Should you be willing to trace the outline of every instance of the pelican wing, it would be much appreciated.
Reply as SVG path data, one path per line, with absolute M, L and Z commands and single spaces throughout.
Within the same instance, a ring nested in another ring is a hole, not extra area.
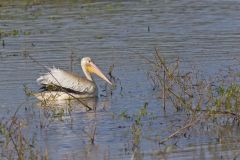
M 49 72 L 41 76 L 37 79 L 37 82 L 42 85 L 51 85 L 64 88 L 70 90 L 77 92 L 84 93 L 93 93 L 96 91 L 96 87 L 95 83 L 79 76 L 76 74 L 59 69 L 55 68 L 51 68 L 50 70 L 49 68 Z

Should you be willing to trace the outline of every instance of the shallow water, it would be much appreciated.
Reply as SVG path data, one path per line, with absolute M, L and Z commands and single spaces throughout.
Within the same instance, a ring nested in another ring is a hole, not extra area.
M 133 122 L 129 120 L 123 120 L 117 116 L 126 109 L 129 114 L 134 114 L 148 101 L 148 110 L 158 115 L 154 121 L 149 118 L 144 119 L 144 123 L 152 123 L 147 127 L 143 128 L 144 137 L 149 137 L 157 135 L 166 136 L 171 133 L 171 129 L 167 130 L 171 126 L 177 125 L 186 115 L 177 113 L 171 108 L 164 114 L 156 94 L 152 89 L 151 83 L 146 74 L 151 68 L 141 56 L 151 57 L 156 47 L 160 49 L 161 53 L 169 60 L 179 56 L 185 69 L 195 67 L 203 71 L 208 75 L 228 66 L 238 62 L 240 49 L 239 40 L 240 14 L 239 1 L 226 1 L 222 0 L 196 1 L 191 0 L 175 1 L 167 1 L 144 0 L 140 1 L 113 2 L 109 1 L 86 2 L 82 1 L 68 3 L 62 2 L 27 5 L 20 4 L 14 5 L 5 4 L 0 6 L 0 30 L 10 34 L 1 37 L 0 51 L 0 108 L 2 116 L 13 113 L 19 105 L 23 102 L 32 109 L 25 111 L 24 107 L 19 110 L 19 116 L 40 115 L 45 111 L 39 107 L 36 99 L 26 97 L 23 88 L 24 83 L 33 91 L 37 91 L 39 87 L 35 80 L 42 73 L 46 72 L 42 66 L 29 59 L 28 54 L 44 66 L 53 66 L 81 73 L 79 58 L 89 55 L 106 74 L 110 66 L 114 64 L 113 76 L 117 78 L 117 86 L 111 96 L 109 88 L 105 92 L 105 83 L 96 77 L 96 81 L 99 87 L 99 98 L 96 104 L 97 112 L 87 112 L 80 109 L 76 104 L 71 114 L 65 114 L 60 121 L 57 117 L 42 129 L 36 129 L 42 119 L 37 116 L 30 117 L 28 123 L 30 134 L 36 132 L 38 141 L 42 148 L 47 149 L 50 159 L 127 159 L 131 158 L 142 159 L 168 158 L 173 159 L 201 159 L 225 157 L 232 156 L 228 153 L 236 152 L 236 148 L 230 147 L 225 148 L 215 139 L 214 130 L 209 133 L 214 135 L 205 135 L 205 131 L 195 131 L 193 137 L 180 139 L 176 145 L 170 146 L 162 146 L 157 143 L 146 138 L 142 138 L 139 149 L 133 152 L 130 128 Z M 234 146 L 235 143 L 231 143 L 231 139 L 238 137 L 236 128 L 232 128 L 227 136 L 230 144 Z M 88 134 L 96 129 L 95 145 L 90 145 Z

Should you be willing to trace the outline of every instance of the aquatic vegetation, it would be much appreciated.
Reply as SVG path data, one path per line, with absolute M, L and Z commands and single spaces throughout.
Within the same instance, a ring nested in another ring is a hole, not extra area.
M 25 95 L 29 97 L 34 95 L 33 91 L 30 90 L 26 84 L 24 84 L 23 87 L 23 89 L 25 93 Z
M 132 116 L 133 118 L 134 123 L 133 123 L 131 127 L 132 141 L 132 150 L 134 151 L 135 149 L 139 147 L 140 141 L 142 137 L 142 128 L 143 124 L 142 123 L 142 118 L 148 115 L 149 114 L 147 109 L 148 103 L 145 103 L 143 107 L 139 109 L 139 110 L 138 114 Z
M 26 124 L 25 120 L 20 118 L 16 116 L 18 109 L 13 116 L 9 118 L 0 120 L 0 153 L 2 158 L 5 159 L 5 158 L 10 160 L 13 159 L 17 159 L 21 160 L 28 159 L 42 159 L 47 160 L 48 158 L 47 152 L 45 153 L 41 153 L 40 149 L 34 135 L 34 133 L 31 137 L 26 133 L 25 128 L 27 128 L 27 124 Z
M 123 4 L 122 6 L 121 2 L 117 2 L 119 3 L 105 3 L 107 4 L 103 6 L 103 10 L 110 12 L 116 12 L 114 11 L 119 10 L 123 8 Z
M 194 71 L 190 71 L 186 72 L 181 71 L 179 65 L 179 59 L 178 57 L 174 63 L 168 64 L 164 58 L 163 58 L 158 50 L 156 50 L 156 54 L 154 56 L 155 61 L 148 61 L 152 64 L 153 70 L 149 75 L 154 85 L 154 89 L 158 90 L 160 94 L 160 98 L 164 101 L 164 109 L 166 109 L 166 102 L 170 102 L 177 109 L 175 110 L 180 110 L 184 109 L 185 111 L 193 113 L 197 111 L 214 111 L 216 107 L 216 103 L 218 107 L 224 100 L 225 104 L 225 107 L 233 109 L 234 104 L 236 107 L 236 101 L 239 94 L 239 89 L 240 85 L 238 84 L 239 76 L 237 76 L 237 73 L 231 75 L 235 80 L 230 83 L 229 82 L 220 84 L 216 83 L 223 81 L 224 77 L 220 78 L 216 78 L 202 79 L 198 72 Z M 229 104 L 231 100 L 231 105 Z
M 0 38 L 12 36 L 15 37 L 22 35 L 27 36 L 31 34 L 31 32 L 29 31 L 25 31 L 14 29 L 9 31 L 5 31 L 0 29 Z
M 131 135 L 131 149 L 133 152 L 138 149 L 142 138 L 143 130 L 144 125 L 143 120 L 146 117 L 152 117 L 153 114 L 152 113 L 148 111 L 148 104 L 147 102 L 136 112 L 138 113 L 130 114 L 127 111 L 127 110 L 122 111 L 118 116 L 119 119 L 129 121 L 131 122 L 131 126 L 129 126 L 129 128 Z M 126 128 L 124 127 L 120 126 L 122 127 L 120 128 Z M 149 125 L 149 122 L 148 124 L 145 125 Z M 154 120 L 153 118 L 152 120 Z
M 131 117 L 131 116 L 127 114 L 127 110 L 125 110 L 121 112 L 118 116 L 119 118 L 124 119 L 130 119 Z
M 103 39 L 104 37 L 105 36 L 98 34 L 100 35 L 96 35 L 95 38 L 96 39 Z
M 23 7 L 37 5 L 49 3 L 51 4 L 52 3 L 62 3 L 66 1 L 60 0 L 50 0 L 52 1 L 46 0 L 23 0 L 19 1 L 15 0 L 7 1 L 1 0 L 0 3 L 0 7 L 3 7 L 8 5 L 12 5 L 25 6 Z M 79 0 L 71 0 L 68 2 L 75 3 Z
M 185 112 L 189 114 L 188 122 L 178 129 L 168 137 L 163 139 L 164 140 L 159 140 L 159 143 L 163 143 L 176 136 L 180 134 L 185 134 L 188 129 L 193 127 L 202 122 L 206 122 L 213 118 L 217 121 L 220 120 L 220 121 L 224 120 L 223 116 L 232 117 L 235 121 L 239 122 L 240 115 L 239 112 L 240 81 L 239 72 L 232 69 L 229 69 L 224 75 L 223 73 L 219 74 L 215 77 L 207 79 L 202 79 L 198 72 L 194 71 L 186 71 L 188 72 L 181 71 L 180 67 L 179 58 L 177 58 L 174 62 L 168 63 L 160 53 L 157 49 L 154 55 L 154 60 L 147 59 L 150 64 L 152 65 L 153 71 L 149 73 L 149 77 L 150 77 L 153 83 L 153 89 L 157 91 L 160 95 L 159 97 L 163 103 L 162 107 L 165 112 L 169 107 L 173 106 L 177 112 L 181 111 Z
M 238 84 L 232 83 L 234 84 L 229 84 L 231 85 L 227 87 L 221 86 L 217 88 L 217 95 L 215 99 L 215 110 L 224 110 L 230 112 L 239 113 L 239 108 L 240 102 L 239 104 L 240 90 L 240 85 Z

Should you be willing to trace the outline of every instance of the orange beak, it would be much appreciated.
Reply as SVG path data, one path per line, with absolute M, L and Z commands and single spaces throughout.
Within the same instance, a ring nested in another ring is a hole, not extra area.
M 94 73 L 107 82 L 111 85 L 113 84 L 108 80 L 108 79 L 101 71 L 94 63 L 90 62 L 86 67 L 87 71 L 91 73 Z

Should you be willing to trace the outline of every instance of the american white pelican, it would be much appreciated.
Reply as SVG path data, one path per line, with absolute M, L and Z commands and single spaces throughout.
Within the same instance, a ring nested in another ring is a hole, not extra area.
M 97 87 L 93 79 L 92 78 L 91 73 L 94 73 L 104 80 L 108 82 L 111 86 L 112 84 L 101 71 L 92 61 L 90 57 L 85 57 L 81 59 L 81 66 L 84 73 L 86 77 L 81 77 L 77 74 L 65 71 L 60 69 L 54 68 L 49 69 L 49 72 L 38 78 L 37 81 L 42 87 L 43 91 L 34 95 L 39 99 L 42 100 L 56 100 L 54 99 L 60 100 L 64 99 L 83 98 L 96 97 L 97 95 Z

